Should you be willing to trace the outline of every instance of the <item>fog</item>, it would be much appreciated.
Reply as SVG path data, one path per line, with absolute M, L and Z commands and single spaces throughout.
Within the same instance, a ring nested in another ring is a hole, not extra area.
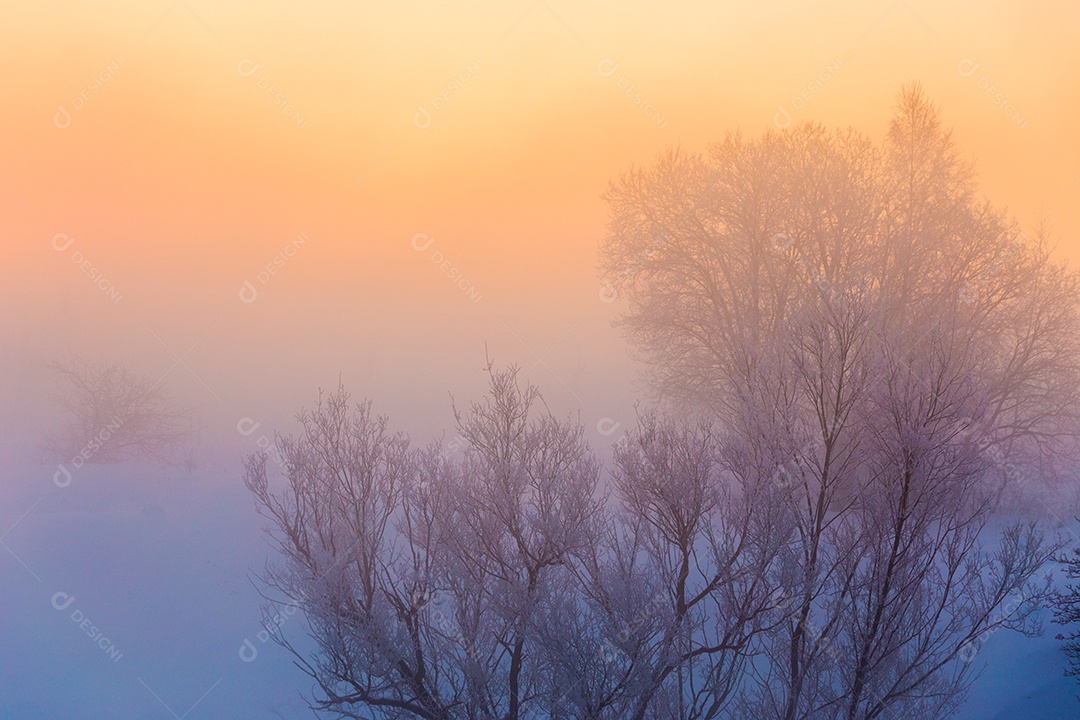
M 0 717 L 182 715 L 217 678 L 222 681 L 188 717 L 298 717 L 310 683 L 276 644 L 259 642 L 259 661 L 243 662 L 236 653 L 263 623 L 257 575 L 274 556 L 243 480 L 243 458 L 299 430 L 295 415 L 341 385 L 418 444 L 457 438 L 454 413 L 488 392 L 488 367 L 516 366 L 555 417 L 577 420 L 603 464 L 655 395 L 642 356 L 614 323 L 630 306 L 598 268 L 612 210 L 604 198 L 621 175 L 675 148 L 701 153 L 733 131 L 751 139 L 811 122 L 885 138 L 899 87 L 917 80 L 952 131 L 960 156 L 975 163 L 979 191 L 1031 233 L 1047 226 L 1055 261 L 1080 261 L 1080 164 L 1077 6 L 1059 1 L 1018 9 L 1005 3 L 775 3 L 575 6 L 553 2 L 361 8 L 337 3 L 310 9 L 283 3 L 229 5 L 183 0 L 175 5 L 92 1 L 68 8 L 15 3 L 0 8 L 4 111 L 0 116 L 0 430 L 0 623 L 12 641 L 0 664 Z M 166 465 L 143 457 L 106 465 L 48 452 L 47 439 L 71 421 L 53 364 L 73 358 L 118 363 L 150 381 L 186 423 L 186 461 Z M 1016 678 L 1017 692 L 988 704 L 992 683 L 976 686 L 980 717 L 994 717 L 1039 685 L 1064 704 L 1072 692 L 1050 633 L 1042 640 L 992 638 L 986 650 L 998 677 L 1013 673 L 1023 652 L 1035 654 L 1046 678 Z M 77 610 L 107 632 L 123 657 L 109 659 L 71 616 Z M 55 479 L 60 464 L 72 471 L 66 484 Z M 59 611 L 58 591 L 76 598 Z

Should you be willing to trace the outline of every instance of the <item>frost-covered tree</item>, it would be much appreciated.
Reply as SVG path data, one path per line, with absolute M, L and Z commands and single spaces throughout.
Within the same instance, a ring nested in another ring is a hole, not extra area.
M 574 555 L 585 550 L 599 505 L 594 493 L 600 469 L 585 442 L 582 427 L 538 411 L 536 388 L 519 386 L 515 370 L 492 372 L 489 398 L 458 413 L 459 432 L 468 443 L 463 460 L 453 461 L 438 447 L 412 450 L 405 436 L 388 432 L 386 420 L 372 416 L 369 402 L 352 407 L 341 389 L 301 416 L 303 434 L 279 439 L 286 487 L 273 492 L 265 454 L 248 457 L 245 478 L 260 510 L 272 520 L 272 532 L 286 561 L 264 577 L 281 602 L 302 608 L 317 650 L 308 657 L 281 635 L 276 638 L 292 651 L 320 689 L 315 705 L 345 717 L 510 719 L 553 716 L 568 701 L 565 644 L 588 644 L 587 633 L 578 633 L 573 612 L 587 610 L 571 567 Z M 586 662 L 571 671 L 575 683 Z M 596 662 L 586 646 L 587 662 Z
M 285 560 L 283 566 L 269 567 L 263 579 L 284 605 L 302 610 L 317 650 L 309 656 L 295 649 L 283 635 L 276 636 L 318 684 L 314 706 L 357 718 L 381 712 L 383 717 L 444 718 L 463 692 L 461 677 L 447 661 L 452 645 L 439 630 L 439 624 L 422 622 L 430 611 L 430 601 L 438 583 L 436 517 L 445 510 L 447 465 L 438 454 L 412 452 L 406 437 L 388 431 L 386 419 L 372 416 L 370 402 L 351 406 L 347 392 L 340 388 L 300 415 L 303 430 L 299 437 L 278 437 L 276 443 L 287 485 L 277 494 L 271 488 L 266 452 L 247 457 L 245 479 L 260 511 L 273 521 L 270 531 Z
M 617 456 L 612 499 L 598 493 L 600 469 L 577 422 L 558 420 L 542 409 L 538 390 L 518 385 L 517 370 L 492 371 L 488 398 L 455 414 L 466 452 L 457 458 L 436 445 L 419 451 L 372 413 L 368 402 L 353 406 L 341 388 L 301 415 L 302 433 L 277 439 L 283 477 L 275 481 L 265 452 L 247 458 L 245 480 L 285 561 L 263 573 L 271 597 L 288 608 L 303 610 L 315 650 L 303 652 L 273 624 L 275 639 L 291 651 L 319 688 L 313 706 L 347 717 L 622 720 L 626 718 L 715 718 L 728 704 L 780 600 L 768 571 L 792 527 L 784 515 L 760 511 L 779 502 L 763 465 L 752 473 L 718 442 L 709 425 L 680 423 L 647 412 Z
M 590 557 L 592 598 L 605 610 L 610 624 L 621 629 L 609 650 L 629 671 L 631 692 L 619 718 L 676 718 L 707 719 L 721 716 L 740 684 L 750 659 L 758 650 L 759 635 L 769 629 L 770 617 L 779 600 L 769 569 L 793 528 L 766 473 L 752 462 L 732 462 L 735 453 L 720 444 L 711 424 L 665 420 L 653 413 L 645 413 L 625 444 L 617 449 L 613 479 L 618 498 L 618 521 Z M 606 555 L 606 563 L 595 558 Z
M 1009 218 L 975 199 L 975 186 L 932 108 L 916 89 L 903 92 L 888 139 L 878 146 L 856 134 L 804 126 L 751 141 L 732 135 L 706 158 L 673 152 L 649 169 L 634 170 L 611 188 L 612 231 L 603 251 L 609 282 L 631 302 L 623 325 L 650 365 L 668 414 L 646 412 L 616 451 L 608 487 L 578 422 L 551 417 L 535 388 L 518 384 L 517 370 L 492 371 L 487 398 L 455 413 L 464 455 L 449 455 L 438 444 L 420 450 L 340 389 L 300 416 L 301 435 L 277 440 L 283 478 L 275 478 L 264 454 L 247 458 L 245 479 L 285 559 L 264 576 L 277 601 L 302 610 L 315 649 L 301 652 L 280 631 L 274 634 L 315 681 L 314 707 L 342 717 L 445 720 L 632 720 L 945 718 L 955 710 L 978 669 L 978 648 L 1000 627 L 1033 634 L 1050 588 L 1037 572 L 1060 547 L 1031 524 L 1013 523 L 991 538 L 992 510 L 1053 479 L 1073 448 L 1080 392 L 1076 278 L 1052 262 L 1044 240 L 1024 241 Z
M 94 361 L 75 356 L 49 365 L 56 381 L 56 397 L 67 416 L 47 435 L 45 452 L 62 462 L 89 463 L 114 463 L 131 459 L 146 458 L 172 465 L 190 465 L 195 424 L 192 414 L 179 408 L 166 396 L 163 386 L 120 362 L 111 360 Z
M 1035 528 L 1018 524 L 1007 528 L 993 548 L 985 531 L 995 502 L 1014 499 L 1063 468 L 1075 446 L 1080 379 L 1076 277 L 1051 261 L 1043 239 L 1026 240 L 1007 216 L 979 200 L 969 166 L 961 161 L 935 110 L 917 88 L 902 91 L 886 142 L 876 145 L 853 131 L 831 132 L 810 124 L 751 140 L 732 134 L 705 157 L 672 151 L 650 168 L 632 170 L 610 188 L 611 230 L 602 252 L 607 282 L 630 302 L 621 324 L 649 367 L 661 398 L 713 418 L 723 442 L 757 465 L 768 462 L 796 530 L 767 571 L 783 600 L 735 699 L 743 717 L 807 718 L 947 717 L 976 673 L 971 650 L 999 626 L 1035 633 L 1034 612 L 1046 599 L 1049 587 L 1035 575 L 1055 549 Z

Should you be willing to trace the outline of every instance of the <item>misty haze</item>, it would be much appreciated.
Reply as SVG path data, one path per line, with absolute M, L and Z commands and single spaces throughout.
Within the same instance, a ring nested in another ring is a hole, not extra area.
M 61 10 L 22 3 L 0 9 L 8 62 L 0 166 L 5 258 L 0 311 L 0 628 L 0 718 L 354 718 L 364 720 L 1035 720 L 1080 717 L 1080 193 L 1077 7 L 907 3 L 577 7 L 559 2 L 370 8 L 180 2 L 160 6 L 104 0 Z

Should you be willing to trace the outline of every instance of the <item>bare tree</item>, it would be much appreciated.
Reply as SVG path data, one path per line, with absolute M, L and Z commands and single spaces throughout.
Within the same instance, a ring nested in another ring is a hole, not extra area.
M 452 458 L 437 444 L 419 451 L 340 389 L 301 415 L 302 435 L 278 439 L 285 487 L 272 491 L 266 455 L 248 457 L 245 478 L 286 560 L 264 576 L 277 601 L 303 610 L 316 651 L 302 654 L 279 631 L 274 634 L 316 682 L 315 707 L 344 717 L 494 720 L 702 720 L 719 717 L 870 720 L 886 716 L 945 718 L 955 710 L 976 673 L 977 648 L 1000 627 L 1034 634 L 1050 587 L 1037 571 L 1060 547 L 1031 524 L 1013 523 L 989 539 L 993 508 L 1063 467 L 1074 445 L 1079 378 L 1076 277 L 1051 262 L 1045 239 L 1018 242 L 1015 224 L 974 197 L 974 184 L 931 107 L 915 89 L 903 92 L 886 144 L 806 126 L 751 142 L 732 135 L 706 158 L 671 152 L 651 170 L 634 170 L 611 189 L 612 233 L 604 252 L 609 280 L 631 298 L 624 326 L 652 366 L 658 389 L 685 417 L 648 412 L 615 455 L 610 498 L 598 494 L 600 470 L 578 422 L 552 418 L 534 387 L 518 385 L 517 370 L 492 371 L 488 398 L 454 414 L 466 453 Z
M 461 588 L 471 587 L 466 593 L 457 595 L 453 604 L 458 615 L 480 617 L 463 628 L 470 643 L 479 648 L 485 661 L 470 691 L 476 703 L 476 717 L 517 719 L 524 716 L 530 705 L 536 704 L 550 711 L 559 701 L 559 689 L 551 681 L 550 664 L 537 637 L 542 619 L 551 617 L 551 602 L 576 603 L 568 565 L 589 539 L 588 530 L 600 506 L 594 496 L 600 469 L 585 441 L 581 423 L 560 422 L 546 412 L 535 414 L 533 407 L 540 397 L 535 388 L 519 389 L 515 370 L 492 372 L 490 398 L 457 415 L 459 433 L 468 443 L 450 540 L 456 562 L 451 575 Z
M 1045 242 L 1020 240 L 1014 223 L 975 198 L 975 185 L 928 101 L 913 87 L 902 92 L 888 140 L 880 147 L 850 131 L 830 133 L 810 124 L 750 141 L 733 134 L 706 157 L 671 152 L 650 169 L 631 171 L 608 192 L 613 214 L 603 264 L 610 283 L 631 301 L 622 325 L 650 365 L 660 397 L 713 414 L 725 444 L 739 449 L 751 468 L 771 457 L 796 532 L 767 571 L 784 600 L 736 702 L 748 718 L 872 718 L 893 710 L 917 717 L 945 717 L 954 709 L 972 676 L 967 651 L 990 631 L 1005 626 L 1034 632 L 1031 613 L 1045 601 L 1047 588 L 1033 576 L 1054 550 L 1033 527 L 1008 527 L 994 553 L 982 546 L 994 496 L 1050 474 L 1075 446 L 1078 388 L 1076 277 L 1050 262 Z
M 518 385 L 516 370 L 492 372 L 489 398 L 457 413 L 458 433 L 468 442 L 463 458 L 453 461 L 438 445 L 417 452 L 364 402 L 354 407 L 341 388 L 301 415 L 302 435 L 277 439 L 286 487 L 274 492 L 266 453 L 247 458 L 245 479 L 286 563 L 267 569 L 263 577 L 276 603 L 303 610 L 316 651 L 304 654 L 272 623 L 266 623 L 318 686 L 315 707 L 349 717 L 642 719 L 646 718 L 715 718 L 731 697 L 777 597 L 767 570 L 791 527 L 755 510 L 776 493 L 764 466 L 749 474 L 724 453 L 708 425 L 684 425 L 648 413 L 618 456 L 615 478 L 620 503 L 609 508 L 597 494 L 599 469 L 579 423 L 560 421 L 537 409 L 539 391 Z
M 587 529 L 600 506 L 593 496 L 600 469 L 583 440 L 583 428 L 536 412 L 537 390 L 518 386 L 515 370 L 492 372 L 490 398 L 458 414 L 459 431 L 469 444 L 463 461 L 453 464 L 438 447 L 415 452 L 404 436 L 388 433 L 385 419 L 373 418 L 368 403 L 350 409 L 347 394 L 341 389 L 301 416 L 303 435 L 279 440 L 287 487 L 278 493 L 271 491 L 265 454 L 248 457 L 245 478 L 260 510 L 272 520 L 272 531 L 287 562 L 283 568 L 270 568 L 264 578 L 282 602 L 302 607 L 318 650 L 308 658 L 279 633 L 276 639 L 291 650 L 318 685 L 317 707 L 355 718 L 522 718 L 539 711 L 551 716 L 568 700 L 557 683 L 564 658 L 553 660 L 550 651 L 565 639 L 549 621 L 572 622 L 557 609 L 581 606 L 569 563 L 588 539 Z
M 429 480 L 440 475 L 444 468 L 434 456 L 421 460 L 409 450 L 407 438 L 388 432 L 385 418 L 372 417 L 369 402 L 350 408 L 348 394 L 341 388 L 299 416 L 304 430 L 300 437 L 279 437 L 277 441 L 288 486 L 280 493 L 271 492 L 265 452 L 246 458 L 245 481 L 261 511 L 273 521 L 272 534 L 286 561 L 284 567 L 268 569 L 264 579 L 282 603 L 302 609 L 318 651 L 308 658 L 279 633 L 275 638 L 291 651 L 321 690 L 315 706 L 358 718 L 380 711 L 383 717 L 446 718 L 456 699 L 453 684 L 440 683 L 436 652 L 441 639 L 419 621 L 437 581 L 432 559 L 422 541 L 431 524 L 437 497 L 422 493 L 411 494 L 422 469 Z M 395 535 L 394 523 L 416 519 L 403 539 Z M 406 497 L 414 497 L 408 516 L 401 512 Z M 397 577 L 402 564 L 411 564 L 413 572 Z
M 776 504 L 775 489 L 758 465 L 729 463 L 731 451 L 720 446 L 709 423 L 685 424 L 646 413 L 626 444 L 617 451 L 614 481 L 622 504 L 621 531 L 612 530 L 607 563 L 591 562 L 594 596 L 623 630 L 616 635 L 619 650 L 633 664 L 626 707 L 618 717 L 700 719 L 717 718 L 739 686 L 748 659 L 757 651 L 755 640 L 768 627 L 763 623 L 777 601 L 769 570 L 791 527 L 783 513 L 761 513 L 760 507 Z M 639 599 L 644 590 L 649 600 Z
M 77 463 L 114 463 L 136 458 L 151 458 L 170 465 L 192 464 L 191 443 L 195 428 L 192 414 L 177 407 L 167 398 L 161 385 L 115 360 L 90 361 L 76 356 L 49 365 L 56 378 L 56 397 L 68 414 L 67 422 L 46 437 L 45 451 L 58 459 Z

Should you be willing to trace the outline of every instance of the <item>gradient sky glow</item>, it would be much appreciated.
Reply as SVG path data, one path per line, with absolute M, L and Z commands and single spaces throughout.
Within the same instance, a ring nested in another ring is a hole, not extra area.
M 595 267 L 607 211 L 600 196 L 611 178 L 674 145 L 700 151 L 732 129 L 757 136 L 782 116 L 856 128 L 879 140 L 901 83 L 917 79 L 942 110 L 965 156 L 975 159 L 985 193 L 1030 229 L 1042 213 L 1049 217 L 1062 259 L 1080 260 L 1080 84 L 1079 5 L 1067 2 L 1041 4 L 896 2 L 627 4 L 565 2 L 357 4 L 162 2 L 8 3 L 0 8 L 4 111 L 0 116 L 0 216 L 6 253 L 1 272 L 3 393 L 11 408 L 36 407 L 42 386 L 19 373 L 65 351 L 126 359 L 201 410 L 209 433 L 231 433 L 237 416 L 260 416 L 279 424 L 339 377 L 405 427 L 432 434 L 450 422 L 448 390 L 466 399 L 480 392 L 485 346 L 497 362 L 520 362 L 556 407 L 580 411 L 587 428 L 604 416 L 629 421 L 638 390 L 625 342 L 610 325 L 620 306 L 601 302 Z M 256 278 L 302 234 L 306 240 L 264 285 Z M 118 301 L 94 283 L 84 262 L 109 283 Z M 259 291 L 253 304 L 237 297 L 246 280 Z M 419 232 L 435 240 L 421 252 L 413 239 Z M 55 250 L 57 233 L 75 239 L 65 250 Z
M 982 191 L 1030 231 L 1045 216 L 1061 260 L 1080 263 L 1080 3 L 890 0 L 817 2 L 573 3 L 562 0 L 394 3 L 185 0 L 0 1 L 0 443 L 0 688 L 0 718 L 298 718 L 310 683 L 285 651 L 259 639 L 264 599 L 253 577 L 272 556 L 243 478 L 243 457 L 298 429 L 294 415 L 339 381 L 421 444 L 434 437 L 455 438 L 452 401 L 464 407 L 486 392 L 485 360 L 519 365 L 556 415 L 574 414 L 601 459 L 635 421 L 635 402 L 649 397 L 628 345 L 612 322 L 624 308 L 603 289 L 596 267 L 609 213 L 602 197 L 612 179 L 674 146 L 701 152 L 733 130 L 755 138 L 790 121 L 852 127 L 880 142 L 902 84 L 920 81 L 966 157 L 976 161 Z M 67 484 L 56 482 L 57 458 L 43 455 L 43 439 L 66 423 L 47 364 L 70 354 L 121 363 L 161 384 L 175 407 L 193 412 L 196 466 L 170 468 L 150 461 L 81 465 Z M 963 720 L 1002 720 L 1076 706 L 1053 629 L 1038 640 L 997 633 L 979 650 L 990 671 L 976 683 Z M 70 612 L 89 618 L 124 652 L 121 663 L 107 657 Z M 244 656 L 245 643 L 258 645 L 258 662 Z M 60 613 L 57 593 L 75 604 Z M 303 636 L 299 616 L 286 632 Z

